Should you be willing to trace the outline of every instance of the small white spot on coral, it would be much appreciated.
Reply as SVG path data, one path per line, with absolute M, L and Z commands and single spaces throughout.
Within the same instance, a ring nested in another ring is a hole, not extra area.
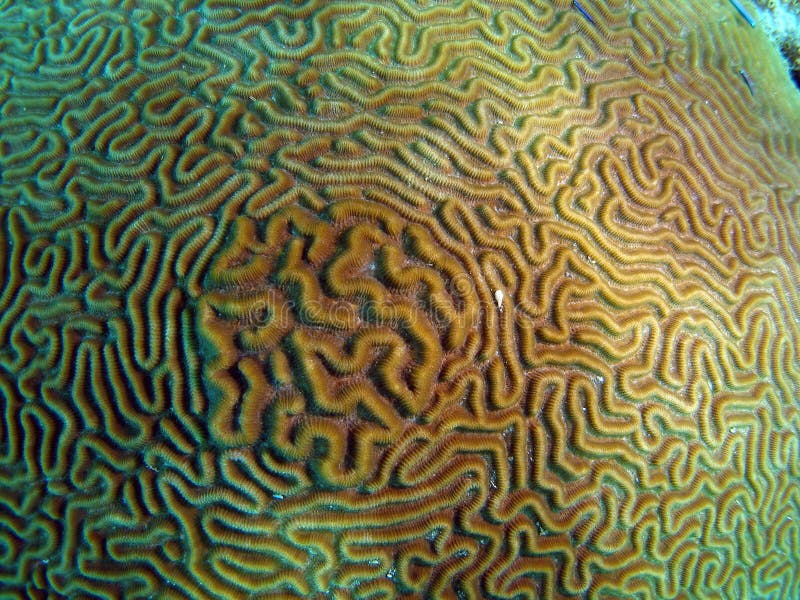
M 494 294 L 496 303 L 500 311 L 502 312 L 503 308 L 503 306 L 504 294 L 502 290 L 498 289 L 499 290 L 495 290 Z

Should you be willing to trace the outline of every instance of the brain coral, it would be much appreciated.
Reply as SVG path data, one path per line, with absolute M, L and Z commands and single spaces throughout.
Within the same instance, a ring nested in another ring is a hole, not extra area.
M 296 0 L 82 0 L 49 3 L 4 0 L 0 4 L 0 593 L 5 598 L 787 598 L 800 598 L 800 99 L 762 30 L 750 27 L 728 2 L 619 0 L 573 3 L 566 0 Z

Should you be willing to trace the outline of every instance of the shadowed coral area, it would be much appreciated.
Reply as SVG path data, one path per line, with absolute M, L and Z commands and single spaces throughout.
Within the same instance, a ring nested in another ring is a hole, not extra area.
M 230 0 L 6 2 L 0 4 L 0 582 L 3 597 L 148 598 L 799 598 L 800 594 L 800 413 L 800 101 L 774 47 L 727 2 L 530 0 L 234 2 Z

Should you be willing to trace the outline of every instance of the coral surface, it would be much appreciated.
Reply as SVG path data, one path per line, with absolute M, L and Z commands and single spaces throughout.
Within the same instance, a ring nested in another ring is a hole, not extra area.
M 50 3 L 0 0 L 0 594 L 4 598 L 640 598 L 800 598 L 800 98 L 762 28 L 751 28 L 730 3 L 701 0 L 459 0 L 293 0 L 80 0 Z

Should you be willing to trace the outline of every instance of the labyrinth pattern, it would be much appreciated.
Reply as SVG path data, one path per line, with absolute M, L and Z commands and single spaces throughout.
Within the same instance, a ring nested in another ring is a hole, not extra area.
M 800 98 L 763 33 L 748 26 L 728 2 L 617 0 L 575 3 L 564 0 L 246 0 L 0 0 L 0 596 L 4 598 L 312 598 L 317 599 L 800 598 Z

